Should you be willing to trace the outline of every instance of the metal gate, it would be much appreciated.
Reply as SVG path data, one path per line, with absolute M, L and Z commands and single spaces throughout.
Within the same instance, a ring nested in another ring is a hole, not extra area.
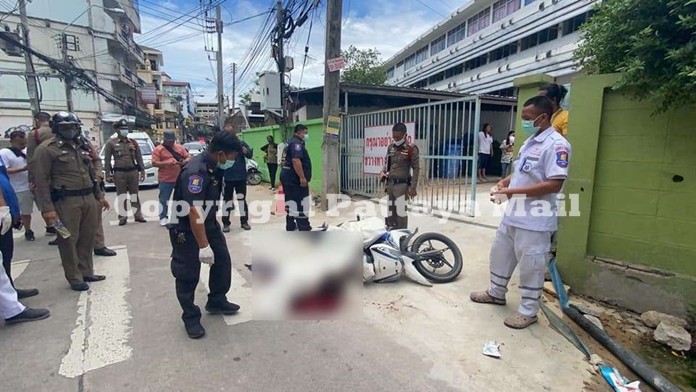
M 383 161 L 391 135 L 390 126 L 398 122 L 406 123 L 409 130 L 414 132 L 414 143 L 420 150 L 420 173 L 418 181 L 418 195 L 410 204 L 422 207 L 429 213 L 444 211 L 473 216 L 475 211 L 477 172 L 478 132 L 481 120 L 481 98 L 476 96 L 361 114 L 344 116 L 341 134 L 341 191 L 347 194 L 374 198 L 384 196 L 384 186 L 379 183 L 379 176 L 375 173 L 376 167 Z

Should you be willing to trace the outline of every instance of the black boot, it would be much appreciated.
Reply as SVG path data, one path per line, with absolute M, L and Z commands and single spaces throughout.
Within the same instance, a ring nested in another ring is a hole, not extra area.
M 189 338 L 194 339 L 198 339 L 202 338 L 205 334 L 205 330 L 202 325 L 198 322 L 192 322 L 188 324 L 185 324 L 185 328 Z
M 11 318 L 5 320 L 6 324 L 15 324 L 23 322 L 35 321 L 44 319 L 50 316 L 50 311 L 46 309 L 37 309 L 27 308 L 21 313 Z
M 239 311 L 240 307 L 239 305 L 227 301 L 219 303 L 207 303 L 205 307 L 206 311 L 212 314 L 216 314 L 231 315 L 235 314 Z

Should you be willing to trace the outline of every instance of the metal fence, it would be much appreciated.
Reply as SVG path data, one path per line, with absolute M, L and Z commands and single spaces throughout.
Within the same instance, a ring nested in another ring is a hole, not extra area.
M 420 172 L 418 180 L 418 195 L 410 204 L 424 207 L 430 214 L 436 210 L 473 216 L 476 197 L 477 171 L 478 132 L 481 120 L 481 98 L 476 96 L 362 114 L 345 116 L 341 136 L 341 188 L 344 193 L 369 197 L 384 197 L 384 185 L 380 184 L 377 167 L 382 165 L 391 135 L 391 125 L 400 122 L 407 124 L 412 141 L 420 150 Z

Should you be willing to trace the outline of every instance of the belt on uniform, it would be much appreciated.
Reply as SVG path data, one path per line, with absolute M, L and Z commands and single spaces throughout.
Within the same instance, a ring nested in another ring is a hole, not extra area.
M 397 179 L 389 178 L 388 181 L 388 183 L 393 184 L 406 184 L 409 182 L 408 179 Z
M 282 169 L 291 170 L 291 167 L 283 166 Z
M 136 167 L 124 168 L 115 168 L 115 166 L 112 170 L 115 172 L 128 172 L 137 170 L 137 168 Z
M 94 190 L 91 186 L 90 188 L 78 189 L 79 190 L 58 189 L 54 189 L 54 192 L 59 193 L 61 196 L 66 197 L 77 197 L 91 195 L 93 194 Z

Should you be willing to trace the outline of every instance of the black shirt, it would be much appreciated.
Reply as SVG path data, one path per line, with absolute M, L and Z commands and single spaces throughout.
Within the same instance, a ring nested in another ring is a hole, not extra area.
M 182 169 L 176 183 L 173 198 L 173 202 L 182 201 L 186 203 L 190 206 L 196 206 L 202 214 L 207 214 L 205 217 L 205 225 L 206 231 L 211 230 L 220 229 L 216 218 L 220 196 L 222 180 L 222 172 L 216 169 L 216 162 L 211 160 L 209 153 L 205 152 L 192 158 Z M 188 216 L 182 216 L 178 208 L 171 212 L 177 214 L 178 220 L 177 228 L 182 231 L 191 231 L 191 228 Z
M 282 165 L 284 169 L 289 169 L 299 178 L 293 167 L 292 162 L 293 158 L 298 158 L 301 160 L 303 171 L 308 182 L 311 181 L 312 175 L 311 160 L 307 151 L 304 140 L 298 138 L 294 136 L 288 140 L 283 156 L 283 160 Z

